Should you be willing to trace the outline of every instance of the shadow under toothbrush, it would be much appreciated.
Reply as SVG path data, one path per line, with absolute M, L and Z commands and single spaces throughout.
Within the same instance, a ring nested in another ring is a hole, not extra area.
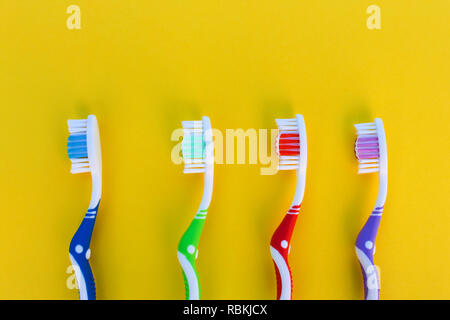
M 115 243 L 111 243 L 108 233 L 110 233 L 112 221 L 111 210 L 109 208 L 115 205 L 111 201 L 114 197 L 115 190 L 114 181 L 115 174 L 111 169 L 114 165 L 107 159 L 114 159 L 110 154 L 113 150 L 114 143 L 107 137 L 111 137 L 111 133 L 116 131 L 108 118 L 110 108 L 105 102 L 96 101 L 94 105 L 86 103 L 78 103 L 75 108 L 75 113 L 81 118 L 87 118 L 88 115 L 94 114 L 98 119 L 102 158 L 102 193 L 97 217 L 91 240 L 92 255 L 90 259 L 90 263 L 94 276 L 97 299 L 110 299 L 107 293 L 115 293 L 118 289 L 114 280 L 105 276 L 111 274 L 120 274 L 120 268 L 110 263 L 111 259 L 111 254 L 114 253 Z M 85 206 L 87 210 L 88 201 Z M 90 191 L 90 186 L 86 189 Z M 87 179 L 91 180 L 90 175 Z
M 178 187 L 171 191 L 176 197 L 176 201 L 171 201 L 166 204 L 167 212 L 162 215 L 159 220 L 164 236 L 161 240 L 160 244 L 161 248 L 161 258 L 167 278 L 165 282 L 167 286 L 167 292 L 171 297 L 175 296 L 179 299 L 185 299 L 185 291 L 181 267 L 177 258 L 177 250 L 180 239 L 188 227 L 192 220 L 198 207 L 201 196 L 201 191 L 190 192 L 196 189 L 202 189 L 203 183 L 203 177 L 193 175 L 187 179 L 184 175 L 179 178 L 185 182 L 177 181 Z M 180 171 L 183 167 L 180 165 Z M 201 241 L 199 246 L 201 249 Z
M 357 236 L 360 231 L 367 216 L 364 212 L 363 208 L 369 194 L 368 189 L 370 185 L 368 179 L 360 179 L 357 174 L 357 160 L 354 151 L 354 146 L 356 138 L 354 124 L 368 122 L 373 117 L 368 106 L 364 104 L 359 104 L 351 107 L 344 115 L 342 119 L 342 133 L 343 139 L 348 147 L 347 160 L 348 166 L 347 175 L 354 178 L 355 183 L 348 198 L 348 202 L 345 206 L 344 213 L 343 228 L 346 235 L 346 242 L 348 246 L 351 259 L 347 260 L 348 265 L 348 269 L 351 273 L 351 289 L 352 294 L 351 299 L 362 299 L 364 290 L 363 280 L 359 263 L 355 253 L 355 244 Z
M 102 154 L 102 158 L 110 158 L 105 155 L 105 149 L 108 149 L 107 140 L 102 138 L 108 130 L 106 127 L 108 122 L 105 118 L 105 113 L 108 109 L 105 104 L 98 103 L 94 106 L 85 102 L 78 101 L 74 106 L 73 104 L 67 113 L 50 112 L 45 116 L 49 124 L 45 126 L 49 128 L 55 127 L 52 124 L 59 124 L 54 128 L 56 133 L 52 136 L 58 137 L 57 142 L 60 150 L 59 154 L 65 154 L 64 161 L 68 160 L 67 155 L 67 138 L 70 134 L 67 130 L 67 120 L 72 119 L 82 119 L 87 117 L 92 114 L 96 115 L 99 119 Z M 104 240 L 105 230 L 108 230 L 108 207 L 107 202 L 101 201 L 98 215 L 92 235 L 90 246 L 93 253 L 89 260 L 94 276 L 96 291 L 96 299 L 102 299 L 106 298 L 104 292 L 116 292 L 109 286 L 115 282 L 109 281 L 107 286 L 104 285 L 107 280 L 103 275 L 111 273 L 111 266 L 107 265 L 105 256 L 111 250 L 102 250 L 109 246 L 108 242 Z M 91 174 L 86 174 L 78 175 L 77 179 L 83 179 L 83 190 L 76 191 L 85 194 L 81 197 L 80 203 L 82 203 L 81 208 L 76 210 L 71 210 L 71 220 L 75 222 L 63 229 L 64 233 L 60 241 L 66 244 L 66 253 L 65 257 L 68 266 L 72 264 L 69 258 L 69 245 L 71 240 L 84 217 L 88 206 L 91 193 Z M 112 177 L 108 172 L 108 164 L 106 161 L 106 167 L 103 163 L 102 176 Z M 105 189 L 105 183 L 103 183 L 102 198 L 110 198 L 109 194 L 109 189 Z M 75 296 L 79 296 L 78 289 L 73 289 Z M 67 211 L 66 203 L 62 211 Z M 70 164 L 66 170 L 70 173 Z M 106 185 L 111 186 L 108 182 Z M 67 217 L 63 220 L 67 221 Z M 103 248 L 101 250 L 95 248 Z M 65 133 L 61 134 L 62 130 Z M 102 178 L 103 182 L 106 179 Z M 61 224 L 66 225 L 66 223 Z
M 177 252 L 178 244 L 183 234 L 186 230 L 193 218 L 199 205 L 203 190 L 203 174 L 183 174 L 184 165 L 182 163 L 178 165 L 173 164 L 166 166 L 172 171 L 171 176 L 179 176 L 178 182 L 170 184 L 165 190 L 161 190 L 162 194 L 174 195 L 175 200 L 166 203 L 167 212 L 161 215 L 158 220 L 163 231 L 164 237 L 159 246 L 163 246 L 161 259 L 167 278 L 167 293 L 180 299 L 184 299 L 185 292 L 182 271 L 177 258 Z M 203 116 L 198 105 L 192 101 L 172 96 L 161 101 L 162 106 L 155 115 L 159 119 L 153 123 L 158 123 L 158 128 L 167 139 L 169 141 L 174 130 L 182 128 L 181 121 L 190 120 L 199 120 Z M 177 141 L 171 141 L 167 150 L 162 150 L 163 153 L 170 155 L 173 147 L 182 141 L 182 137 Z M 166 158 L 171 162 L 170 156 Z
M 259 255 L 253 257 L 258 260 L 258 264 L 263 272 L 262 280 L 264 292 L 271 293 L 266 296 L 258 297 L 260 299 L 273 299 L 276 295 L 277 290 L 276 283 L 276 277 L 272 260 L 269 249 L 271 237 L 289 208 L 290 202 L 286 203 L 286 198 L 295 195 L 286 186 L 286 180 L 292 174 L 280 171 L 272 175 L 258 177 L 263 181 L 259 185 L 263 185 L 270 180 L 271 189 L 261 190 L 257 190 L 258 197 L 258 201 L 253 201 L 257 219 L 254 226 L 259 236 L 259 241 L 263 249 L 259 251 Z M 293 118 L 297 112 L 294 111 L 292 105 L 288 101 L 281 99 L 267 99 L 262 102 L 262 106 L 260 111 L 262 128 L 271 129 L 277 129 L 275 119 L 280 118 Z M 271 146 L 270 133 L 268 132 L 267 150 L 271 150 L 274 154 L 276 152 L 274 146 Z M 295 187 L 295 177 L 290 177 L 294 189 Z M 260 168 L 267 167 L 270 165 L 260 165 Z M 251 299 L 255 297 L 248 297 Z

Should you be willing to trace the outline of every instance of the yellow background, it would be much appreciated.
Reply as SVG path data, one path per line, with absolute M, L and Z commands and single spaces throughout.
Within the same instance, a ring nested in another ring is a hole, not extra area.
M 353 123 L 366 122 L 381 116 L 386 127 L 389 159 L 389 183 L 388 198 L 377 241 L 376 263 L 381 267 L 382 299 L 450 299 L 450 243 L 449 158 L 450 2 L 446 0 L 349 1 L 214 1 L 80 0 L 62 1 L 0 0 L 0 92 L 1 124 L 0 227 L 0 299 L 77 299 L 77 291 L 66 288 L 69 242 L 86 210 L 90 194 L 89 175 L 71 175 L 66 145 L 68 135 L 66 119 L 98 115 L 103 153 L 103 195 L 92 243 L 92 264 L 99 299 L 184 299 L 184 287 L 176 255 L 177 243 L 197 209 L 202 190 L 202 176 L 182 174 L 182 166 L 171 163 L 171 133 L 184 120 L 198 119 L 208 114 L 215 129 L 276 128 L 274 118 L 303 114 L 306 121 L 309 151 L 306 193 L 302 212 L 294 234 L 290 259 L 294 278 L 294 299 L 358 299 L 362 297 L 362 279 L 353 246 L 357 234 L 372 208 L 377 190 L 376 176 L 358 176 L 353 150 L 354 136 Z M 260 165 L 216 165 L 214 194 L 201 242 L 198 264 L 205 299 L 271 299 L 276 296 L 275 277 L 269 250 L 269 239 L 288 208 L 295 186 L 294 173 L 260 176 Z M 375 3 L 381 7 L 382 30 L 368 30 L 366 8 Z M 71 3 L 81 6 L 81 30 L 66 29 L 67 8 Z

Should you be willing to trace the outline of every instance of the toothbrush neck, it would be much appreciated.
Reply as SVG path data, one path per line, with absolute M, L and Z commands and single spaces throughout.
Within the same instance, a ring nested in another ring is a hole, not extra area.
M 101 178 L 98 174 L 92 174 L 92 191 L 90 203 L 89 205 L 89 209 L 93 209 L 96 208 L 100 200 L 102 187 Z
M 293 201 L 291 206 L 295 206 L 300 205 L 302 201 L 304 196 L 305 184 L 306 180 L 306 176 L 305 172 L 301 172 L 299 169 L 297 172 L 297 179 L 296 190 Z
M 213 188 L 213 182 L 214 170 L 213 172 L 214 167 L 213 166 L 208 166 L 204 175 L 204 190 L 199 210 L 207 210 L 209 207 L 211 201 Z
M 375 206 L 376 208 L 383 207 L 385 203 L 387 195 L 387 174 L 383 173 L 380 173 L 379 176 L 379 187 L 378 194 Z

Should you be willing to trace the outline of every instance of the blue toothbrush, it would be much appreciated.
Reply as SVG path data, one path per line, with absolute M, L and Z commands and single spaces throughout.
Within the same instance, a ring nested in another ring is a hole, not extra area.
M 68 154 L 72 164 L 71 169 L 72 174 L 90 172 L 92 177 L 92 194 L 90 204 L 82 222 L 72 239 L 69 249 L 69 253 L 70 259 L 75 271 L 79 292 L 80 300 L 96 300 L 96 292 L 93 274 L 88 261 L 90 256 L 91 252 L 89 247 L 101 196 L 102 180 L 102 170 L 101 153 L 99 131 L 96 117 L 90 114 L 87 119 L 77 120 L 68 120 L 68 124 L 70 135 L 68 139 Z

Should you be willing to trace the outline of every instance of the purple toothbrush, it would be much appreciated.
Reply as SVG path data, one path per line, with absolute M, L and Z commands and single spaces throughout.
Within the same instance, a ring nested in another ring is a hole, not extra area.
M 364 123 L 355 125 L 357 132 L 357 139 L 355 145 L 355 153 L 359 163 L 359 167 L 358 174 L 367 173 L 378 172 L 379 182 L 379 187 L 378 194 L 374 209 L 357 237 L 355 249 L 363 273 L 365 296 L 365 300 L 378 300 L 380 288 L 379 274 L 374 264 L 373 257 L 375 250 L 375 241 L 385 202 L 387 193 L 387 150 L 383 121 L 377 117 L 373 123 Z

